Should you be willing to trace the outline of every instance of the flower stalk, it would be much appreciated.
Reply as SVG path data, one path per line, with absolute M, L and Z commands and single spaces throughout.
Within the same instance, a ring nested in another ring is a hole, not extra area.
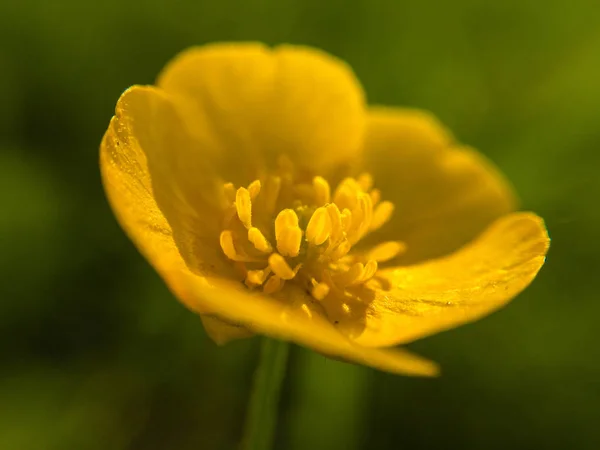
M 262 340 L 259 363 L 254 378 L 252 391 L 250 397 L 242 445 L 242 450 L 270 450 L 275 436 L 278 414 L 278 407 L 282 383 L 285 377 L 289 350 L 289 342 L 277 340 L 266 337 Z

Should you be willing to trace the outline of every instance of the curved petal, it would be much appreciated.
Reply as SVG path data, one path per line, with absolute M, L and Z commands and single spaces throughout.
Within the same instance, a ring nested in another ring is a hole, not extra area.
M 200 132 L 215 132 L 222 147 L 220 156 L 226 165 L 239 167 L 244 184 L 249 182 L 269 164 L 274 164 L 281 153 L 286 154 L 295 163 L 305 168 L 321 171 L 335 164 L 355 158 L 361 147 L 365 124 L 364 97 L 361 87 L 349 67 L 341 61 L 320 51 L 303 47 L 281 46 L 272 50 L 258 43 L 216 44 L 193 48 L 183 52 L 167 65 L 157 81 L 158 87 L 187 101 L 186 117 Z
M 188 183 L 206 184 L 205 188 L 210 188 L 210 179 L 196 180 L 187 178 L 184 170 L 181 177 L 173 177 L 171 172 L 181 161 L 177 158 L 193 147 L 184 129 L 177 109 L 169 97 L 154 88 L 134 87 L 122 95 L 101 145 L 100 164 L 104 186 L 110 203 L 120 223 L 141 252 L 157 270 L 180 301 L 203 317 L 208 333 L 219 342 L 234 337 L 230 331 L 242 332 L 246 329 L 293 341 L 334 357 L 343 358 L 393 372 L 414 375 L 434 375 L 438 372 L 436 364 L 401 350 L 384 350 L 364 348 L 350 342 L 329 323 L 318 315 L 308 318 L 301 309 L 291 309 L 277 299 L 255 296 L 216 275 L 226 273 L 227 267 L 218 267 L 223 257 L 214 257 L 213 246 L 218 246 L 218 239 L 203 235 L 201 230 L 188 229 L 187 224 L 199 219 L 192 216 L 201 210 L 192 208 L 191 200 L 187 195 Z M 227 331 L 218 317 L 225 318 Z
M 494 220 L 515 209 L 515 198 L 507 181 L 485 157 L 473 150 L 455 145 L 451 136 L 433 117 L 424 112 L 380 107 L 369 111 L 364 155 L 365 169 L 373 174 L 377 188 L 381 190 L 383 199 L 392 201 L 395 205 L 394 215 L 377 236 L 379 240 L 403 240 L 407 245 L 407 250 L 395 261 L 399 264 L 409 264 L 445 255 L 457 249 L 474 238 Z
M 475 320 L 503 306 L 529 285 L 543 265 L 549 245 L 549 239 L 542 219 L 531 213 L 513 213 L 498 220 L 473 242 L 452 255 L 415 266 L 384 270 L 377 273 L 390 284 L 390 290 L 378 291 L 373 301 L 367 309 L 366 330 L 355 342 L 368 346 L 386 346 L 404 343 Z
M 175 295 L 193 309 L 197 303 L 202 310 L 208 309 L 218 316 L 226 318 L 228 322 L 237 324 L 254 332 L 297 343 L 332 357 L 371 366 L 383 370 L 404 375 L 431 376 L 438 375 L 439 369 L 435 363 L 402 349 L 379 349 L 360 346 L 347 339 L 319 314 L 306 313 L 312 308 L 296 303 L 294 308 L 271 297 L 254 295 L 237 284 L 226 280 L 210 280 L 195 275 L 185 270 L 164 271 L 162 275 Z M 306 296 L 300 291 L 298 297 L 300 304 Z
M 125 92 L 118 101 L 115 115 L 112 119 L 102 141 L 100 151 L 100 165 L 104 185 L 110 204 L 122 226 L 141 252 L 158 271 L 186 268 L 185 262 L 197 272 L 207 275 L 218 273 L 227 274 L 231 267 L 223 262 L 218 245 L 218 231 L 209 216 L 214 209 L 216 179 L 211 174 L 211 168 L 204 165 L 202 158 L 194 158 L 189 155 L 200 150 L 186 132 L 175 104 L 163 93 L 154 88 L 134 86 Z

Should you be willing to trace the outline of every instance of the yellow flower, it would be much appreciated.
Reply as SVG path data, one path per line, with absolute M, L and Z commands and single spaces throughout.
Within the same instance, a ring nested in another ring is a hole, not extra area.
M 395 346 L 477 319 L 507 303 L 531 282 L 543 264 L 549 241 L 542 219 L 531 213 L 513 212 L 515 201 L 507 182 L 482 155 L 455 142 L 450 134 L 428 114 L 412 110 L 366 106 L 362 89 L 348 65 L 318 50 L 286 45 L 271 49 L 257 43 L 208 45 L 184 51 L 165 67 L 155 86 L 133 86 L 122 95 L 101 145 L 101 170 L 108 199 L 122 227 L 175 294 L 188 307 L 200 315 L 208 333 L 219 343 L 257 332 L 296 342 L 328 355 L 403 374 L 434 375 L 437 365 Z

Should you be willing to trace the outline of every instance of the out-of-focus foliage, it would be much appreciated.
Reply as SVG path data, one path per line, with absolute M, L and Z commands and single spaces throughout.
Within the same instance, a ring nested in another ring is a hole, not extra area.
M 120 92 L 133 83 L 151 83 L 163 64 L 184 47 L 219 40 L 252 40 L 301 43 L 320 47 L 347 60 L 355 69 L 372 102 L 420 107 L 434 111 L 461 139 L 488 154 L 513 181 L 526 207 L 546 218 L 553 241 L 548 261 L 535 283 L 506 309 L 480 322 L 416 342 L 411 348 L 443 364 L 444 376 L 436 380 L 401 378 L 325 359 L 296 348 L 285 389 L 277 444 L 284 449 L 552 448 L 595 449 L 600 445 L 600 359 L 598 355 L 600 304 L 600 207 L 600 10 L 592 0 L 483 2 L 478 0 L 434 1 L 375 0 L 179 1 L 167 2 L 6 0 L 0 3 L 0 336 L 0 448 L 10 450 L 179 450 L 236 448 L 257 349 L 253 339 L 217 349 L 206 337 L 198 319 L 175 301 L 117 226 L 104 198 L 98 173 L 97 148 Z

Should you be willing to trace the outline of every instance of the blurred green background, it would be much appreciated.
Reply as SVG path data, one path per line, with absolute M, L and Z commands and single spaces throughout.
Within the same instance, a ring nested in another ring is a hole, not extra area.
M 257 349 L 256 338 L 218 348 L 204 334 L 200 321 L 177 302 L 118 227 L 104 197 L 97 164 L 98 146 L 119 95 L 128 85 L 151 83 L 165 62 L 183 48 L 212 41 L 251 40 L 300 43 L 320 47 L 349 61 L 362 81 L 371 102 L 413 106 L 433 111 L 465 142 L 488 154 L 516 185 L 525 206 L 546 218 L 553 241 L 547 264 L 533 285 L 506 309 L 479 322 L 414 343 L 410 348 L 443 364 L 443 377 L 433 380 L 402 378 L 326 359 L 301 348 L 294 348 L 283 397 L 276 446 L 281 449 L 600 449 L 600 298 L 600 9 L 596 0 L 538 1 L 245 0 L 100 1 L 64 0 L 3 0 L 0 7 L 0 450 L 164 450 L 233 449 L 238 442 Z

